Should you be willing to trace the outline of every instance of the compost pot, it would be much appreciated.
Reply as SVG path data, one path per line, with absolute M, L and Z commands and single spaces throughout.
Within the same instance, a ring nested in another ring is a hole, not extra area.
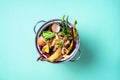
M 53 20 L 46 21 L 42 20 L 37 22 L 34 27 L 34 31 L 36 35 L 35 39 L 35 43 L 36 47 L 37 50 L 41 57 L 41 55 L 44 57 L 45 57 L 40 48 L 39 49 L 39 44 L 38 46 L 37 41 L 38 37 L 40 37 L 42 31 L 48 27 L 50 25 L 54 23 L 60 23 L 61 25 L 62 20 L 60 19 L 51 19 Z M 75 47 L 73 51 L 72 49 L 72 51 L 69 55 L 69 57 L 65 58 L 62 59 L 56 62 L 52 62 L 55 63 L 59 63 L 71 61 L 72 62 L 79 60 L 80 56 L 81 56 L 80 49 L 80 40 L 79 35 L 78 33 L 75 40 L 76 44 L 75 42 Z M 68 25 L 70 28 L 74 26 L 69 22 L 68 21 Z M 39 23 L 44 23 L 40 26 L 37 25 L 39 24 L 41 24 Z M 75 56 L 77 53 L 78 55 L 75 57 Z M 41 58 L 39 59 L 42 60 Z M 37 29 L 39 30 L 36 30 Z

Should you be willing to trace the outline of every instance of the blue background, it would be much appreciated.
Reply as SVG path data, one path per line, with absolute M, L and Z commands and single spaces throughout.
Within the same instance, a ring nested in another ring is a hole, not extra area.
M 120 80 L 120 0 L 65 0 L 59 0 L 61 1 L 53 0 L 18 0 L 20 1 L 14 0 L 0 0 L 0 80 Z M 82 55 L 79 61 L 71 63 L 71 62 L 64 63 L 58 64 L 53 64 L 46 62 L 36 62 L 36 58 L 37 59 L 39 55 L 35 47 L 35 35 L 33 31 L 33 28 L 37 21 L 41 20 L 45 20 L 47 21 L 51 19 L 61 18 L 64 14 L 68 15 L 70 16 L 69 20 L 72 24 L 76 18 L 77 22 L 78 20 L 77 28 L 79 32 L 81 41 L 81 51 Z

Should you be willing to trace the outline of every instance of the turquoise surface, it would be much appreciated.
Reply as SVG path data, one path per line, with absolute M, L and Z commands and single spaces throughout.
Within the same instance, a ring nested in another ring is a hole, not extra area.
M 0 80 L 120 80 L 120 0 L 66 0 L 62 0 L 56 1 L 58 0 L 18 0 L 20 1 L 14 0 L 0 0 Z M 39 55 L 35 47 L 35 35 L 33 31 L 33 28 L 37 21 L 41 20 L 45 20 L 47 21 L 51 19 L 60 18 L 65 14 L 70 16 L 69 20 L 72 24 L 76 18 L 77 22 L 78 20 L 77 28 L 79 32 L 81 41 L 81 47 L 80 45 L 82 55 L 79 61 L 75 62 L 70 62 L 58 64 L 53 64 L 46 62 L 36 61 Z

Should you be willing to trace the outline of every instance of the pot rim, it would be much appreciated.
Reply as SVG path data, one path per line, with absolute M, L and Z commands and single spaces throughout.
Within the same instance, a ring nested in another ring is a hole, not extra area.
M 41 56 L 41 52 L 42 52 L 38 47 L 37 40 L 38 36 L 42 33 L 40 32 L 45 29 L 46 27 L 47 29 L 47 26 L 53 23 L 61 23 L 62 20 L 60 19 L 52 19 L 50 20 L 49 20 L 40 26 L 36 34 L 35 40 L 35 44 L 38 52 Z M 79 44 L 74 45 L 76 46 L 74 50 L 73 50 L 68 58 L 62 59 L 61 60 L 56 62 L 52 62 L 52 63 L 56 63 L 60 62 L 58 63 L 62 62 L 66 62 L 72 59 L 77 53 L 80 46 L 80 40 L 79 35 L 78 33 L 76 41 L 77 39 L 78 43 Z M 68 26 L 71 27 L 73 27 L 73 25 L 69 22 L 68 21 Z

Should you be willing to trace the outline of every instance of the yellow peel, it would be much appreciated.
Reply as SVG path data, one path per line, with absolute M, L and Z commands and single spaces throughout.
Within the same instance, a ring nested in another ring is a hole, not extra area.
M 72 49 L 73 45 L 73 40 L 68 48 L 68 52 L 69 51 Z
M 68 58 L 69 56 L 65 54 L 66 55 L 63 55 L 64 58 Z
M 60 46 L 50 57 L 45 60 L 47 60 L 51 62 L 53 62 L 63 54 L 61 54 L 62 50 Z
M 43 48 L 42 51 L 48 53 L 49 53 L 49 47 L 47 43 Z
M 49 47 L 47 43 L 45 50 L 45 52 L 49 53 Z
M 74 24 L 73 30 L 74 36 L 75 38 L 77 34 L 76 26 L 77 22 L 77 21 L 75 19 Z

